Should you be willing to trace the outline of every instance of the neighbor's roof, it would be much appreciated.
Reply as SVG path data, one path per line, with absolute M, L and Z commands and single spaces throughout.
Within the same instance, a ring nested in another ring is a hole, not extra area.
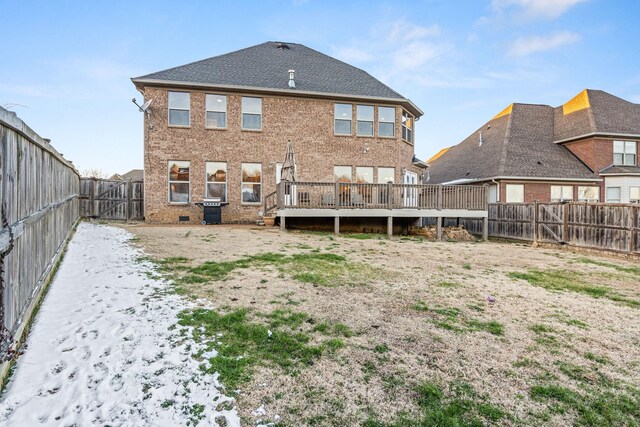
M 636 174 L 640 175 L 640 166 L 631 166 L 615 165 L 611 165 L 601 170 L 600 173 L 602 175 L 636 175 Z
M 410 101 L 366 72 L 329 56 L 300 44 L 276 42 L 268 42 L 218 56 L 131 79 L 138 87 L 150 84 L 170 86 L 174 85 L 229 88 L 239 90 L 243 89 L 282 92 L 293 94 L 319 94 L 357 98 L 367 98 L 394 101 L 405 104 L 412 113 L 421 116 L 423 112 Z M 295 70 L 295 89 L 288 88 L 289 70 Z
M 539 178 L 575 180 L 598 180 L 597 176 L 565 147 L 553 143 L 554 139 L 554 108 L 546 105 L 512 104 L 459 144 L 450 148 L 429 165 L 430 175 L 430 183 L 442 183 L 461 180 L 480 181 L 500 177 Z M 482 132 L 482 144 L 480 144 L 480 132 Z
M 554 109 L 554 120 L 555 124 L 554 135 L 554 141 L 561 142 L 587 136 L 598 135 L 625 136 L 640 136 L 640 104 L 635 104 L 600 90 L 585 89 L 565 104 Z
M 134 169 L 122 175 L 122 179 L 136 181 L 140 181 L 144 179 L 144 171 L 141 169 Z

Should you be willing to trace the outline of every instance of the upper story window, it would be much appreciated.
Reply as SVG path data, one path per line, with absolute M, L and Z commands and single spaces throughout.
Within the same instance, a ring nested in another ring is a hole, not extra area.
M 614 165 L 636 165 L 637 145 L 636 141 L 613 141 L 613 161 Z
M 559 186 L 551 185 L 551 202 L 559 202 L 569 200 L 573 200 L 573 186 Z
M 222 203 L 227 201 L 227 181 L 226 177 L 227 173 L 227 166 L 226 162 L 206 162 L 206 198 L 220 197 Z
M 208 128 L 226 128 L 227 116 L 227 98 L 225 95 L 207 94 L 205 101 L 206 112 L 205 121 L 205 126 Z
M 170 92 L 168 94 L 169 124 L 169 125 L 176 126 L 190 126 L 190 93 L 186 92 Z
M 395 108 L 391 107 L 378 107 L 378 135 L 381 137 L 395 137 Z
M 262 98 L 248 97 L 242 97 L 242 129 L 249 130 L 262 130 Z
M 352 135 L 352 104 L 337 104 L 337 102 L 334 106 L 334 133 L 337 135 Z
M 402 139 L 407 142 L 413 143 L 413 123 L 414 117 L 407 112 L 403 111 L 402 116 Z
M 357 113 L 357 125 L 356 134 L 359 136 L 373 136 L 374 132 L 374 107 L 365 105 L 357 105 L 356 111 Z
M 188 203 L 190 199 L 190 161 L 168 161 L 168 177 L 169 203 Z

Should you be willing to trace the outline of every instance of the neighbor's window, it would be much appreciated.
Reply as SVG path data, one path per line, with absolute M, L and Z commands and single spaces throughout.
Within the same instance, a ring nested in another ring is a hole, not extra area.
M 246 97 L 242 97 L 242 129 L 249 130 L 262 130 L 262 98 Z
M 337 135 L 352 135 L 352 104 L 334 104 L 334 133 Z
M 222 202 L 227 202 L 227 166 L 226 162 L 206 162 L 206 197 L 210 198 L 213 197 L 220 197 Z
M 335 166 L 334 169 L 334 178 L 336 182 L 351 182 L 352 180 L 352 167 L 350 166 Z
M 394 107 L 378 107 L 378 135 L 382 137 L 395 137 L 395 111 L 396 111 Z
M 374 177 L 374 168 L 372 167 L 356 167 L 356 182 L 359 183 L 373 183 Z
M 242 163 L 241 168 L 241 197 L 242 203 L 261 203 L 261 163 Z
M 634 166 L 636 165 L 637 145 L 636 141 L 614 141 L 613 143 L 614 147 L 613 151 L 614 155 L 613 163 L 616 165 L 629 165 Z
M 207 94 L 205 101 L 206 107 L 205 126 L 208 128 L 226 128 L 227 116 L 227 98 L 225 95 Z
M 524 203 L 524 184 L 506 184 L 506 203 Z
M 559 186 L 551 185 L 551 202 L 559 202 L 569 200 L 573 200 L 573 186 Z
M 169 203 L 189 203 L 190 197 L 190 161 L 169 161 L 168 164 L 169 186 Z
M 600 187 L 596 186 L 578 186 L 578 201 L 583 202 L 599 202 L 600 194 Z
M 497 203 L 498 199 L 498 186 L 494 184 L 495 185 L 490 185 L 488 189 L 489 190 L 488 197 L 488 202 L 491 203 Z
M 378 167 L 378 171 L 377 182 L 380 184 L 385 184 L 389 182 L 394 182 L 395 170 L 395 168 L 391 167 Z
M 365 105 L 357 105 L 356 111 L 357 113 L 357 125 L 356 134 L 359 136 L 373 136 L 374 132 L 374 107 Z
M 621 188 L 619 187 L 610 187 L 606 188 L 606 202 L 609 203 L 619 203 L 621 199 Z
M 403 110 L 402 117 L 402 139 L 412 144 L 413 140 L 413 116 Z
M 637 187 L 630 187 L 629 192 L 630 190 L 630 196 L 629 198 L 631 203 L 640 203 L 640 186 L 635 186 Z
M 190 93 L 186 92 L 170 92 L 168 94 L 169 122 L 169 125 L 178 126 L 190 126 Z

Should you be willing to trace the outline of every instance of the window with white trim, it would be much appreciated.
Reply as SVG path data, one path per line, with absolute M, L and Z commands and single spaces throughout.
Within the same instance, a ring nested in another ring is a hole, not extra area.
M 334 106 L 334 133 L 337 135 L 352 135 L 352 119 L 353 113 L 352 108 L 352 104 L 340 104 L 336 103 Z
M 206 162 L 206 197 L 210 198 L 215 197 L 221 198 L 221 202 L 227 202 L 227 162 Z
M 609 203 L 620 203 L 621 199 L 621 188 L 619 187 L 607 187 L 606 190 L 606 202 Z
M 381 137 L 395 137 L 395 111 L 396 111 L 394 107 L 378 107 L 378 135 Z
M 356 182 L 359 183 L 369 183 L 369 184 L 373 183 L 374 177 L 374 168 L 372 167 L 362 167 L 358 166 L 357 168 L 356 166 Z
M 189 203 L 190 199 L 190 161 L 168 161 L 168 181 L 169 203 Z
M 242 97 L 241 103 L 242 105 L 242 129 L 247 130 L 262 130 L 262 98 L 250 97 Z
M 351 182 L 352 180 L 352 167 L 350 166 L 334 166 L 334 178 L 336 182 Z
M 261 163 L 241 163 L 241 199 L 242 203 L 253 204 L 261 203 Z
M 634 187 L 630 187 L 629 190 L 629 195 L 630 195 L 629 199 L 631 203 L 640 203 L 640 186 L 636 186 Z
M 413 143 L 413 125 L 414 117 L 406 111 L 403 111 L 402 116 L 402 139 L 407 142 Z
M 395 182 L 395 168 L 391 167 L 378 167 L 377 174 L 377 183 L 381 184 L 385 184 L 389 182 Z
M 506 184 L 506 203 L 524 203 L 524 184 Z
M 357 105 L 356 110 L 357 119 L 357 123 L 356 134 L 359 136 L 373 136 L 374 132 L 374 107 L 367 105 Z
M 174 92 L 170 91 L 168 94 L 168 121 L 170 126 L 190 126 L 190 93 L 186 92 Z
M 208 128 L 221 128 L 223 129 L 227 127 L 227 97 L 224 95 L 206 94 L 205 103 L 206 110 L 205 119 L 205 126 Z
M 613 141 L 613 165 L 625 165 L 634 166 L 636 165 L 637 145 L 636 141 Z
M 578 202 L 599 202 L 600 198 L 600 187 L 596 186 L 578 186 Z
M 553 185 L 549 188 L 551 188 L 551 202 L 558 202 L 570 200 L 573 200 L 573 186 L 561 186 Z

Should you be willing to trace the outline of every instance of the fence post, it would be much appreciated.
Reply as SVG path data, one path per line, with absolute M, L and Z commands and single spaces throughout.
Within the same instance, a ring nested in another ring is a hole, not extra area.
M 533 216 L 533 245 L 534 247 L 538 246 L 538 200 L 534 200 L 534 204 L 533 205 L 534 209 Z
M 126 186 L 126 221 L 130 223 L 131 217 L 131 210 L 132 188 L 132 184 L 131 180 L 128 180 Z
M 569 205 L 567 202 L 563 202 L 561 206 L 562 206 L 562 241 L 561 243 L 567 244 L 568 242 L 568 230 L 569 224 L 568 226 L 569 212 Z
M 629 218 L 628 225 L 629 223 L 628 252 L 629 254 L 633 254 L 635 246 L 635 239 L 636 233 L 634 229 L 635 221 L 636 221 L 637 207 L 635 206 L 630 206 Z
M 92 178 L 88 180 L 89 186 L 89 193 L 88 197 L 89 209 L 89 217 L 93 219 L 95 212 L 94 206 L 95 188 L 96 182 L 95 178 Z

